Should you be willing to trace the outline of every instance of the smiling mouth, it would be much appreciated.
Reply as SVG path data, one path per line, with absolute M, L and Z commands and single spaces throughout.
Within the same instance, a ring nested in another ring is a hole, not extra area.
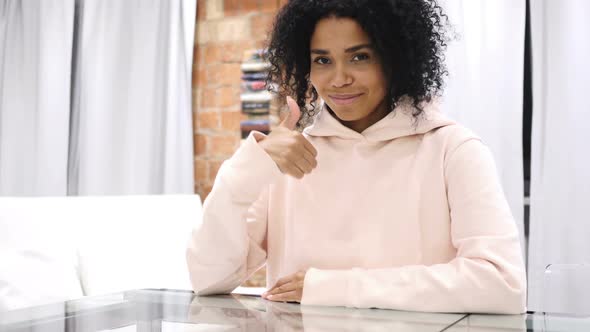
M 359 97 L 363 95 L 362 92 L 361 94 L 347 95 L 329 95 L 329 97 L 335 104 L 340 105 L 347 105 L 352 103 L 356 101 Z

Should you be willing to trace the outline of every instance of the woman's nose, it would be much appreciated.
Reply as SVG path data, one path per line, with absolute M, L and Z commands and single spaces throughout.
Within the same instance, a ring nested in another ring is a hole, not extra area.
M 350 85 L 353 81 L 353 77 L 350 74 L 346 69 L 341 67 L 342 68 L 336 68 L 332 80 L 332 86 L 335 88 L 339 88 Z

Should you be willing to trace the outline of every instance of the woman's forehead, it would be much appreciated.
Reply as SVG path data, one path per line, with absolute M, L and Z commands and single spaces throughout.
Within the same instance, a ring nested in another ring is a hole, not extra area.
M 310 46 L 311 49 L 319 49 L 334 52 L 345 52 L 346 50 L 356 46 L 370 44 L 370 38 L 355 20 L 348 18 L 336 18 L 330 17 L 318 21 L 314 32 L 311 37 Z

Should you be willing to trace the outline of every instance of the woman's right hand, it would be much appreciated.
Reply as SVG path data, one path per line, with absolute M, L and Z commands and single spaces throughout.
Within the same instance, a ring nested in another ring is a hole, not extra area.
M 317 165 L 316 156 L 317 158 L 317 151 L 311 143 L 299 132 L 294 130 L 301 115 L 301 111 L 298 105 L 291 97 L 287 97 L 287 102 L 290 112 L 281 122 L 279 126 L 273 130 L 270 134 L 258 142 L 258 143 L 269 155 L 277 165 L 282 173 L 301 179 L 305 174 L 309 174 Z

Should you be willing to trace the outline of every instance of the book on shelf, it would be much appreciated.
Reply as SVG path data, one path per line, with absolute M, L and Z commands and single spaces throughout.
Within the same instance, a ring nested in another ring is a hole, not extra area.
M 268 113 L 270 110 L 270 102 L 259 103 L 245 102 L 243 103 L 242 104 L 242 112 L 247 114 L 251 114 Z
M 252 131 L 258 131 L 266 134 L 270 133 L 270 121 L 267 119 L 259 119 L 253 120 L 249 119 L 240 122 L 240 126 L 241 134 L 242 138 L 246 138 L 250 133 Z
M 267 91 L 260 91 L 258 92 L 250 92 L 242 93 L 240 96 L 240 100 L 243 102 L 270 102 L 273 98 L 273 96 L 271 92 Z
M 243 62 L 241 65 L 241 69 L 244 73 L 257 72 L 267 72 L 271 67 L 270 63 L 264 62 Z
M 248 50 L 243 51 L 242 62 L 262 62 L 266 61 L 268 53 L 267 49 L 250 49 Z
M 242 77 L 240 78 L 244 81 L 255 81 L 266 80 L 267 76 L 267 73 L 265 72 L 250 72 L 246 73 L 243 73 Z
M 242 82 L 241 85 L 241 89 L 242 93 L 248 93 L 255 92 L 266 91 L 266 82 L 264 81 L 251 81 L 247 82 Z

